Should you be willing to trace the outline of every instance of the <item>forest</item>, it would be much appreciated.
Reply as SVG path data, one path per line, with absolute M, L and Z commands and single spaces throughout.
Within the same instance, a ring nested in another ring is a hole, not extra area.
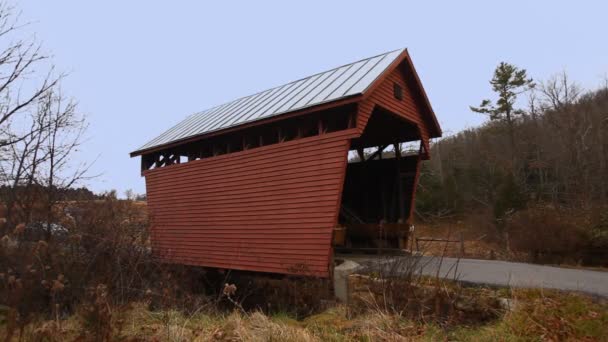
M 579 262 L 605 265 L 608 240 L 608 82 L 593 90 L 584 90 L 563 71 L 546 80 L 535 81 L 527 78 L 526 70 L 504 63 L 498 66 L 490 83 L 497 94 L 496 105 L 485 99 L 481 108 L 471 107 L 471 112 L 462 115 L 488 115 L 488 121 L 480 127 L 473 127 L 435 141 L 431 148 L 431 159 L 424 164 L 417 195 L 417 216 L 423 222 L 434 221 L 451 222 L 462 220 L 469 222 L 479 234 L 487 234 L 511 253 L 522 252 L 529 260 L 551 262 Z

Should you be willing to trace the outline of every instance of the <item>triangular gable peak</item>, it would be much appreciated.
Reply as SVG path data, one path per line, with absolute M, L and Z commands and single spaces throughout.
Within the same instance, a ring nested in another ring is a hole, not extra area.
M 424 157 L 428 157 L 429 139 L 441 136 L 441 130 L 424 90 L 420 82 L 406 49 L 395 61 L 366 91 L 363 98 L 359 103 L 357 119 L 357 126 L 359 133 L 363 132 L 374 110 L 379 107 L 417 126 L 424 149 Z M 402 98 L 398 98 L 396 92 L 400 92 Z

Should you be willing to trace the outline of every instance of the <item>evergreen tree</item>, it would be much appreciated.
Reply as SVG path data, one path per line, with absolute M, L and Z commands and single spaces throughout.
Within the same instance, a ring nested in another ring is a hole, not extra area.
M 483 100 L 478 108 L 471 106 L 470 109 L 475 112 L 489 115 L 491 120 L 499 120 L 505 122 L 508 128 L 512 156 L 515 150 L 514 123 L 517 117 L 522 115 L 525 111 L 515 108 L 516 99 L 518 95 L 529 90 L 535 86 L 532 78 L 528 78 L 527 73 L 525 69 L 520 69 L 510 63 L 501 62 L 494 71 L 494 75 L 490 82 L 493 91 L 497 93 L 498 97 L 495 103 L 488 99 Z

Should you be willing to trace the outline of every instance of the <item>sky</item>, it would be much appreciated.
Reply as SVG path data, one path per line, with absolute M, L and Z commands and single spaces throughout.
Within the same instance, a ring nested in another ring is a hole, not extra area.
M 585 89 L 595 89 L 608 74 L 608 47 L 606 43 L 608 2 L 602 1 L 309 1 L 133 1 L 20 0 L 15 4 L 22 12 L 22 19 L 32 23 L 29 27 L 52 55 L 56 69 L 69 73 L 62 86 L 64 92 L 78 101 L 80 110 L 87 115 L 90 125 L 82 153 L 74 157 L 79 162 L 94 162 L 91 172 L 100 175 L 84 184 L 97 193 L 115 188 L 121 194 L 128 189 L 145 194 L 145 181 L 140 175 L 139 158 L 130 158 L 129 153 L 191 114 L 219 104 L 344 64 L 391 50 L 407 47 L 445 135 L 481 124 L 486 118 L 470 111 L 468 107 L 492 96 L 488 82 L 497 63 L 505 61 L 526 69 L 534 79 L 544 79 L 564 70 Z

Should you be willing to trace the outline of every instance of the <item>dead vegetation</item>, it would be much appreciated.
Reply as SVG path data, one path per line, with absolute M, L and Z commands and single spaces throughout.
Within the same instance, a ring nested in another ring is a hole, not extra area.
M 187 314 L 176 310 L 150 311 L 145 303 L 134 303 L 126 307 L 114 310 L 111 323 L 115 328 L 107 338 L 114 340 L 137 341 L 141 340 L 162 341 L 382 341 L 414 340 L 419 341 L 451 340 L 468 341 L 572 340 L 603 341 L 607 335 L 608 317 L 606 306 L 584 296 L 544 291 L 518 290 L 508 294 L 517 304 L 498 319 L 483 325 L 460 325 L 447 330 L 434 323 L 412 320 L 400 315 L 372 310 L 355 315 L 346 306 L 337 306 L 301 320 L 296 320 L 284 314 L 267 315 L 257 311 L 246 313 L 236 311 L 228 313 L 211 313 L 204 311 Z M 45 341 L 83 340 L 83 320 L 78 316 L 70 316 L 59 325 L 54 321 L 36 321 L 25 327 L 22 340 Z
M 499 332 L 516 336 L 521 332 L 512 324 L 523 324 L 523 317 L 531 316 L 537 321 L 536 328 L 527 327 L 526 333 L 531 336 L 556 331 L 550 325 L 561 324 L 560 336 L 596 338 L 605 334 L 606 307 L 579 295 L 560 296 L 553 292 L 521 291 L 512 292 L 464 287 L 440 277 L 420 277 L 415 263 L 390 263 L 365 276 L 351 277 L 352 303 L 339 305 L 332 301 L 327 281 L 308 278 L 267 276 L 263 277 L 233 272 L 224 273 L 156 263 L 150 251 L 143 208 L 134 201 L 107 200 L 71 203 L 69 233 L 65 240 L 29 241 L 22 239 L 24 227 L 16 227 L 2 239 L 0 262 L 0 338 L 6 340 L 56 341 L 63 340 L 107 341 L 111 340 L 208 341 L 285 341 L 445 339 L 451 336 L 463 336 L 462 341 L 477 333 L 495 337 Z M 544 317 L 538 312 L 544 307 L 554 310 L 555 315 Z M 518 303 L 511 311 L 503 304 Z M 556 320 L 557 315 L 565 317 L 565 321 Z M 577 309 L 576 316 L 569 311 Z
M 449 244 L 446 249 L 444 243 L 420 242 L 420 247 L 429 255 L 442 255 L 445 249 L 446 256 L 485 259 L 496 259 L 578 267 L 596 267 L 605 268 L 608 264 L 608 215 L 608 210 L 605 206 L 577 207 L 554 206 L 549 204 L 538 204 L 513 213 L 503 219 L 502 225 L 506 235 L 500 234 L 492 218 L 482 212 L 461 219 L 452 217 L 430 221 L 416 226 L 415 237 L 424 236 L 440 238 L 462 236 L 464 241 L 464 254 L 457 243 Z

